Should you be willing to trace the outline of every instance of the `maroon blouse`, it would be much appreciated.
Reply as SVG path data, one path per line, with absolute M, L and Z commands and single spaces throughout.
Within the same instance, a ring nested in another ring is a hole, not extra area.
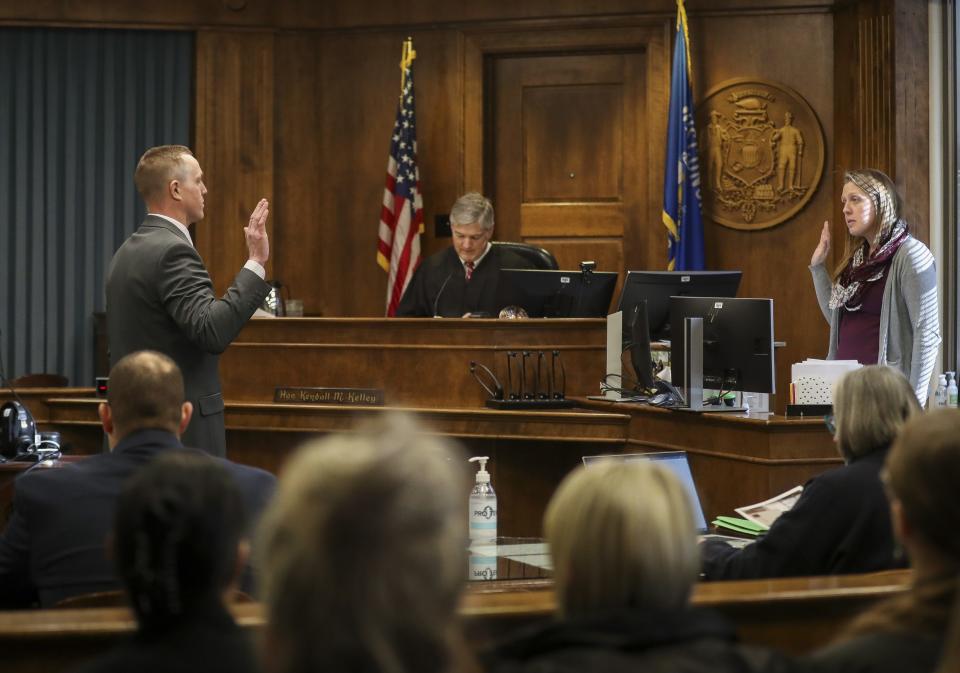
M 879 355 L 879 341 L 880 319 L 883 295 L 888 275 L 884 274 L 883 278 L 868 284 L 862 296 L 861 308 L 857 311 L 849 311 L 841 306 L 836 359 L 855 360 L 864 365 L 877 364 Z

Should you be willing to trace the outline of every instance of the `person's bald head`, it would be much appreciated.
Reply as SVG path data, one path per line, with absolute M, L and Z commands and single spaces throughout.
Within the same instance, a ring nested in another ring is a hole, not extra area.
M 179 436 L 186 426 L 192 406 L 184 401 L 185 394 L 182 375 L 176 363 L 166 355 L 152 351 L 139 351 L 123 357 L 112 369 L 109 377 L 107 402 L 109 422 L 103 418 L 104 411 L 101 407 L 101 418 L 111 439 L 117 441 L 133 432 L 146 429 L 160 429 Z

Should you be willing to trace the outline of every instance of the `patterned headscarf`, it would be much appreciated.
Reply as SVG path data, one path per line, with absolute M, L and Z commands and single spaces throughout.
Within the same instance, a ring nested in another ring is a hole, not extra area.
M 888 186 L 890 179 L 877 171 L 850 171 L 845 176 L 845 181 L 853 184 L 865 193 L 873 202 L 880 226 L 874 242 L 876 250 L 868 255 L 870 244 L 866 241 L 856 249 L 850 261 L 837 278 L 832 288 L 829 307 L 835 309 L 842 306 L 849 311 L 856 311 L 861 308 L 863 295 L 867 288 L 867 284 L 882 279 L 885 275 L 892 257 L 908 235 L 908 225 L 899 214 L 899 204 L 897 194 Z M 888 182 L 883 182 L 878 175 L 884 177 Z

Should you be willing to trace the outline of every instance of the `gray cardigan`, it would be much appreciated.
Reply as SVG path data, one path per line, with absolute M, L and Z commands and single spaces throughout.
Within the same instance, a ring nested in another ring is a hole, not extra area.
M 878 364 L 895 367 L 906 375 L 921 404 L 926 405 L 929 393 L 928 388 L 936 359 L 940 341 L 936 267 L 933 255 L 923 243 L 909 235 L 892 258 L 881 306 Z M 836 359 L 840 309 L 829 309 L 832 282 L 824 264 L 810 267 L 820 308 L 830 325 L 829 349 L 827 359 Z

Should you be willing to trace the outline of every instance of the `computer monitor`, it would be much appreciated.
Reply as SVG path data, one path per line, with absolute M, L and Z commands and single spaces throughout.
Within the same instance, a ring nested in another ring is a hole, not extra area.
M 508 306 L 521 306 L 529 317 L 566 318 L 571 317 L 606 317 L 618 276 L 617 272 L 501 269 L 499 273 L 496 298 L 498 310 Z
M 774 338 L 773 321 L 773 300 L 756 298 L 692 297 L 674 296 L 670 299 L 671 349 L 671 364 L 672 380 L 677 387 L 684 384 L 686 360 L 686 345 L 683 338 L 684 320 L 690 317 L 703 318 L 703 337 L 702 356 L 703 388 L 729 391 L 733 390 L 773 394 L 775 390 Z
M 627 316 L 632 314 L 634 306 L 642 299 L 647 300 L 647 313 L 651 339 L 656 340 L 664 340 L 669 338 L 670 329 L 669 318 L 669 300 L 671 296 L 691 296 L 732 297 L 736 296 L 742 273 L 738 271 L 627 271 L 620 298 L 619 309 L 624 315 L 624 343 L 629 343 L 630 337 L 628 330 Z
M 582 463 L 587 467 L 611 460 L 624 462 L 645 461 L 654 461 L 670 470 L 678 479 L 688 494 L 698 532 L 706 533 L 708 528 L 698 491 L 694 481 L 686 452 L 680 451 L 670 451 L 666 452 L 652 452 L 648 453 L 582 456 Z

